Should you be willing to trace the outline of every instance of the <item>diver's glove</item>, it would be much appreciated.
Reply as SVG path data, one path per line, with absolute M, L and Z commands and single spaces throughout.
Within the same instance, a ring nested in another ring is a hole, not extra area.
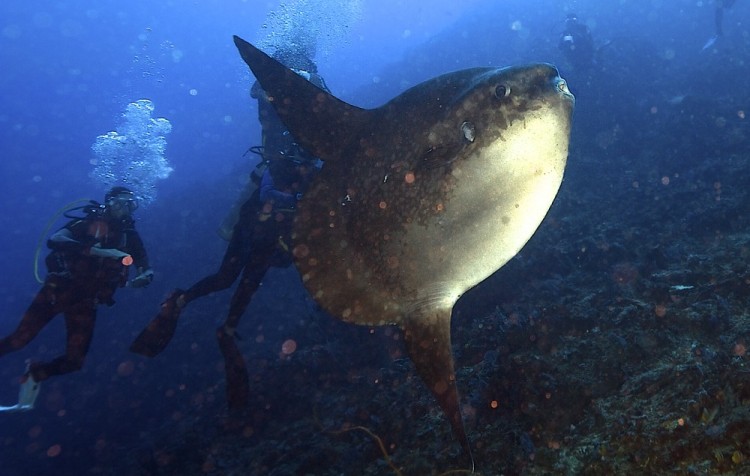
M 140 288 L 148 286 L 152 282 L 154 274 L 153 270 L 149 268 L 150 269 L 143 270 L 134 278 L 130 282 L 130 287 L 136 288 Z
M 131 256 L 129 254 L 120 250 L 113 248 L 101 248 L 101 246 L 98 242 L 89 249 L 89 254 L 93 256 L 104 257 L 102 258 L 120 259 Z

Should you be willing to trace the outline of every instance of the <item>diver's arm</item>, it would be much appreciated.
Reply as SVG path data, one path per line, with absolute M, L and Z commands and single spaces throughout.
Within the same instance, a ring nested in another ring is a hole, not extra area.
M 134 264 L 139 273 L 150 268 L 148 257 L 144 244 L 138 232 L 133 228 L 126 231 L 127 239 L 126 237 L 127 243 L 126 250 L 132 257 L 134 261 Z
M 135 269 L 136 275 L 128 284 L 130 287 L 139 288 L 148 286 L 153 280 L 154 273 L 149 264 L 148 257 L 144 244 L 138 232 L 134 228 L 130 228 L 125 231 L 127 244 L 126 249 L 128 253 L 132 256 Z
M 80 229 L 82 221 L 76 221 L 70 223 L 64 227 L 52 234 L 47 242 L 47 247 L 55 251 L 78 252 L 86 252 L 95 242 L 84 235 L 78 238 L 76 231 Z
M 63 245 L 69 243 L 81 244 L 80 242 L 73 237 L 73 233 L 67 228 L 62 228 L 50 236 L 49 240 L 50 244 L 50 247 L 55 246 Z
M 296 199 L 295 195 L 278 190 L 275 186 L 274 181 L 269 169 L 265 171 L 261 180 L 260 191 L 260 200 L 262 203 L 271 202 L 274 208 L 294 208 L 296 205 Z
M 87 224 L 84 220 L 78 220 L 70 223 L 53 234 L 49 239 L 47 243 L 48 247 L 54 251 L 70 253 L 75 253 L 106 258 L 119 259 L 129 255 L 128 253 L 114 248 L 102 248 L 100 242 L 93 237 L 89 236 L 86 229 Z

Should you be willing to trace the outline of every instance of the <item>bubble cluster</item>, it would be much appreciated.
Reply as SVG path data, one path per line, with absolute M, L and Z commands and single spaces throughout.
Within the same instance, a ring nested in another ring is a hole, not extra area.
M 295 50 L 313 59 L 320 48 L 322 54 L 328 54 L 334 46 L 343 42 L 349 28 L 362 18 L 363 0 L 293 0 L 282 2 L 276 10 L 270 12 L 268 17 L 262 26 L 269 31 L 267 37 L 261 41 L 261 48 L 268 50 L 283 48 Z
M 127 105 L 121 121 L 114 131 L 98 136 L 92 146 L 93 156 L 91 163 L 94 167 L 89 176 L 97 183 L 107 189 L 115 185 L 124 185 L 133 190 L 142 205 L 147 205 L 156 199 L 156 184 L 158 180 L 167 178 L 173 170 L 165 156 L 165 151 L 167 142 L 165 136 L 170 133 L 172 126 L 166 118 L 153 118 L 154 104 L 146 99 L 142 99 Z

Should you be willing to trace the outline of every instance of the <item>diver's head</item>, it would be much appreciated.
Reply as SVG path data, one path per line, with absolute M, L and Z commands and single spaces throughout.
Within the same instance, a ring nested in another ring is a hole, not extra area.
M 132 214 L 138 207 L 138 202 L 135 196 L 134 192 L 123 186 L 115 186 L 108 191 L 105 195 L 105 203 L 111 215 L 116 218 L 121 218 L 132 215 Z
M 566 24 L 576 24 L 578 23 L 578 19 L 577 14 L 573 13 L 568 13 L 566 17 Z
M 314 61 L 307 55 L 295 49 L 282 47 L 282 48 L 277 49 L 272 57 L 291 69 L 305 71 L 309 73 L 317 73 L 318 69 Z

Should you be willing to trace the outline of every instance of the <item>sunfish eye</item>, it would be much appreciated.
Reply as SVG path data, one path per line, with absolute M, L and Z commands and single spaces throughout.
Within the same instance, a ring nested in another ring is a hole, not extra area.
M 570 93 L 570 91 L 568 88 L 567 83 L 564 79 L 559 79 L 557 83 L 557 86 L 560 91 L 564 93 Z
M 494 93 L 497 98 L 500 99 L 507 97 L 510 93 L 510 88 L 502 84 L 495 86 L 495 90 Z

